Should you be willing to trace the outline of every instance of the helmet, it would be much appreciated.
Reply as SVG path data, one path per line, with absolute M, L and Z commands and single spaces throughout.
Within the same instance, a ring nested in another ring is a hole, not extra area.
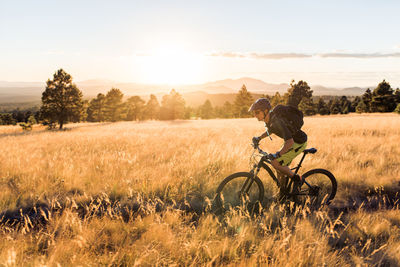
M 266 98 L 259 98 L 252 104 L 248 111 L 251 112 L 256 110 L 260 110 L 264 111 L 265 110 L 269 110 L 271 109 L 271 105 L 269 100 Z

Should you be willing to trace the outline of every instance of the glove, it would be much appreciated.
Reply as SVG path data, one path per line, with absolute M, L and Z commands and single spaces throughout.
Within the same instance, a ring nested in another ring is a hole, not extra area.
M 253 137 L 252 140 L 254 146 L 258 146 L 258 145 L 261 140 L 261 138 L 259 137 Z

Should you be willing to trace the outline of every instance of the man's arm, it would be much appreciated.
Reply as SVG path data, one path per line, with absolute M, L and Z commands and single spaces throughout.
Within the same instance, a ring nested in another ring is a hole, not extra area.
M 269 135 L 267 131 L 264 132 L 264 133 L 259 136 L 260 140 L 263 139 Z
M 279 152 L 278 150 L 279 156 L 280 156 L 288 152 L 291 147 L 293 146 L 294 142 L 293 138 L 290 139 L 286 140 L 285 140 L 284 144 L 281 150 Z

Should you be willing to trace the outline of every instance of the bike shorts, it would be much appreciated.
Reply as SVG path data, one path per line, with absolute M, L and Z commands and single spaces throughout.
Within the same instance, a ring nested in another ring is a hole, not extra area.
M 285 166 L 289 166 L 289 165 L 296 156 L 303 152 L 307 145 L 307 142 L 301 144 L 295 143 L 293 145 L 289 150 L 289 151 L 284 154 L 280 157 L 276 159 L 280 165 Z

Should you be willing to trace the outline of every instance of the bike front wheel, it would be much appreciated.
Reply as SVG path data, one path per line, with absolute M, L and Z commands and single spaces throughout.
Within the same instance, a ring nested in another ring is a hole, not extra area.
M 314 169 L 307 172 L 302 175 L 304 182 L 297 197 L 302 198 L 305 203 L 307 197 L 310 201 L 310 204 L 315 205 L 328 205 L 334 198 L 336 194 L 337 188 L 337 183 L 334 175 L 330 172 L 324 169 Z
M 245 208 L 249 211 L 254 211 L 261 207 L 262 202 L 264 195 L 264 187 L 261 180 L 253 174 L 248 172 L 239 172 L 230 175 L 224 179 L 218 187 L 216 192 L 216 196 L 215 200 L 217 205 L 220 210 L 225 211 L 236 208 L 241 207 Z

